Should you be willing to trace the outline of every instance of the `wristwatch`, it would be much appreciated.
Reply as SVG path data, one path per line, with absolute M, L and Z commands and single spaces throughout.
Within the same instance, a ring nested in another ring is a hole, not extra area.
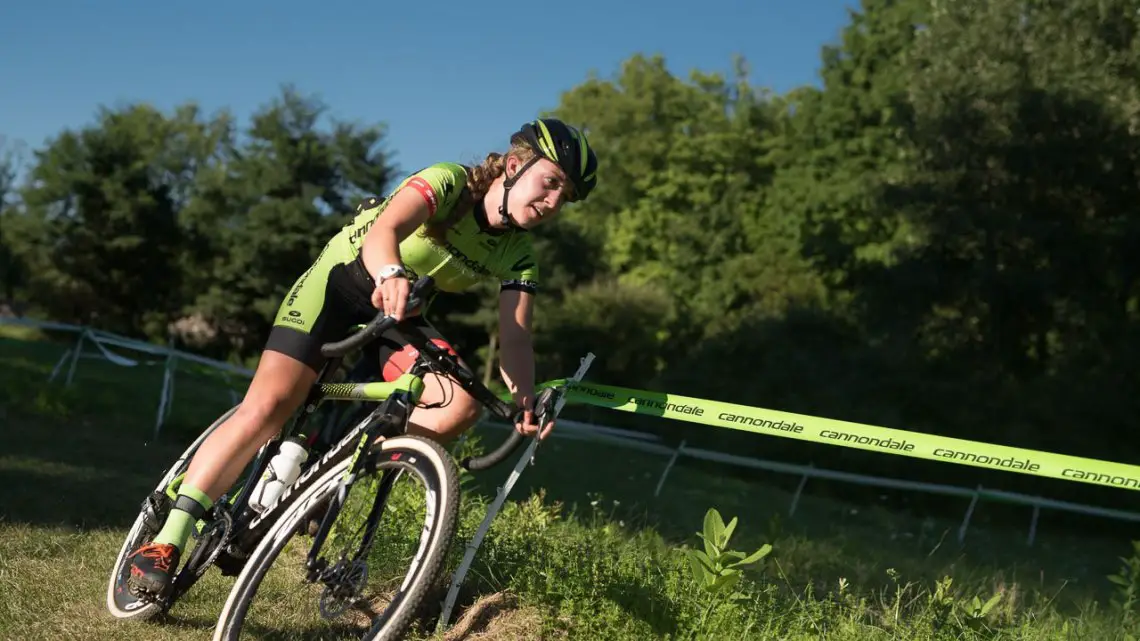
M 399 276 L 406 278 L 407 274 L 403 266 L 398 264 L 390 264 L 381 267 L 377 272 L 375 281 L 377 285 L 381 284 L 387 280 Z

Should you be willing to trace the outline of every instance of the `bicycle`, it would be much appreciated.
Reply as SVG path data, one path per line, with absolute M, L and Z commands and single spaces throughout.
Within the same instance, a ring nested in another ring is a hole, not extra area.
M 452 456 L 438 442 L 406 433 L 408 419 L 424 388 L 424 373 L 445 374 L 468 392 L 495 417 L 517 423 L 523 410 L 498 398 L 452 355 L 418 331 L 410 331 L 382 313 L 344 340 L 322 345 L 322 354 L 328 358 L 292 423 L 262 447 L 245 472 L 196 525 L 195 543 L 168 588 L 154 599 L 135 597 L 126 587 L 128 551 L 156 535 L 170 510 L 182 477 L 196 448 L 239 406 L 232 407 L 203 432 L 168 469 L 154 490 L 145 498 L 113 566 L 107 592 L 107 607 L 114 616 L 125 619 L 146 619 L 169 610 L 212 567 L 217 566 L 223 575 L 237 577 L 219 616 L 214 640 L 238 639 L 251 604 L 272 565 L 294 535 L 310 536 L 313 542 L 302 563 L 303 581 L 321 589 L 318 607 L 323 619 L 337 619 L 352 608 L 369 616 L 369 628 L 360 639 L 376 641 L 398 638 L 410 627 L 413 616 L 442 569 L 457 526 L 459 502 L 458 468 Z M 381 515 L 403 505 L 389 504 L 395 482 L 406 474 L 424 485 L 425 514 L 407 571 L 379 612 L 364 595 L 369 554 L 381 528 Z M 420 352 L 414 367 L 394 381 L 327 383 L 349 353 L 364 348 L 388 329 L 394 329 Z M 250 492 L 285 438 L 302 438 L 312 449 L 296 480 L 260 513 L 250 505 Z M 321 420 L 311 435 L 304 430 L 321 403 L 328 402 L 376 402 L 376 407 L 343 434 L 329 439 L 327 430 L 346 424 Z M 360 521 L 337 522 L 354 489 L 366 490 L 356 495 L 366 509 L 360 543 L 334 560 L 322 556 L 323 548 Z M 459 465 L 475 472 L 495 466 L 512 453 L 525 438 L 515 430 L 496 450 L 482 457 L 465 457 Z M 535 403 L 536 418 L 542 424 L 564 389 L 554 386 L 543 388 Z M 431 293 L 435 282 L 427 276 L 413 284 L 406 309 L 415 310 Z M 314 446 L 323 441 L 331 444 L 326 451 Z

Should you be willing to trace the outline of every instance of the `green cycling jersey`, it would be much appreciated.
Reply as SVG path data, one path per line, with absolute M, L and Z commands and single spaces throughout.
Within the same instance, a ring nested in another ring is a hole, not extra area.
M 439 291 L 461 292 L 486 279 L 497 279 L 502 289 L 513 289 L 534 293 L 538 285 L 539 273 L 530 236 L 525 230 L 514 228 L 498 229 L 490 226 L 483 208 L 476 206 L 473 211 L 462 216 L 449 228 L 441 242 L 428 237 L 423 225 L 399 244 L 400 256 L 411 277 L 433 276 Z M 366 233 L 397 191 L 406 187 L 413 188 L 422 195 L 430 210 L 429 222 L 442 221 L 462 203 L 461 194 L 466 187 L 467 171 L 463 165 L 445 162 L 432 165 L 413 174 L 404 180 L 383 200 L 371 198 L 358 206 L 357 214 L 339 233 L 335 241 L 348 242 L 352 256 L 360 252 Z

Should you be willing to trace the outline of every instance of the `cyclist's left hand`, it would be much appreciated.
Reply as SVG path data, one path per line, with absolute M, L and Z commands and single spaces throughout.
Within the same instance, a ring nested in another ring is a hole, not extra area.
M 525 409 L 522 415 L 522 420 L 515 424 L 515 430 L 526 436 L 534 435 L 541 428 L 542 430 L 538 437 L 541 440 L 545 439 L 554 426 L 554 419 L 550 416 L 546 416 L 544 425 L 538 425 L 533 409 Z

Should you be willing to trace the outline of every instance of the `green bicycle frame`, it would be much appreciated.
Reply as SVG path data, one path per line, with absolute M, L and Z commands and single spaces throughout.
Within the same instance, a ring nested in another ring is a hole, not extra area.
M 319 404 L 328 401 L 338 402 L 351 401 L 382 402 L 395 395 L 405 394 L 412 405 L 418 402 L 424 390 L 424 382 L 422 376 L 405 373 L 392 382 L 374 381 L 359 383 L 321 383 L 311 392 L 304 412 L 292 426 L 286 426 L 280 438 L 290 436 L 299 423 L 303 423 Z M 232 505 L 245 500 L 248 475 L 244 475 L 220 498 L 219 503 Z M 164 492 L 171 500 L 175 500 L 186 473 L 184 472 L 171 479 Z M 203 519 L 196 523 L 195 529 L 200 533 L 207 522 Z M 259 463 L 264 458 L 264 454 L 254 460 L 254 469 L 261 467 Z M 363 448 L 363 441 L 358 447 L 352 458 L 358 457 Z M 256 516 L 247 514 L 247 518 L 258 520 Z
M 320 383 L 315 403 L 326 401 L 366 401 L 381 402 L 400 391 L 408 394 L 413 404 L 419 401 L 424 389 L 424 382 L 421 376 L 410 374 L 403 374 L 393 382 L 337 383 Z

